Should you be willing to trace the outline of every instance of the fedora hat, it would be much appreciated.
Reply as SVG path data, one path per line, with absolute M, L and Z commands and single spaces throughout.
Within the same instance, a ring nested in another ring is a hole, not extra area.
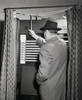
M 57 28 L 57 22 L 54 22 L 50 20 L 47 20 L 47 21 L 44 27 L 41 27 L 40 30 L 57 30 L 57 31 L 61 30 L 61 28 Z

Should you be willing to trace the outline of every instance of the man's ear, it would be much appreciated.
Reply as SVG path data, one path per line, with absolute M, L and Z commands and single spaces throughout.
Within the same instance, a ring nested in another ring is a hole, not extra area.
M 50 33 L 50 31 L 48 30 L 45 31 L 48 33 Z

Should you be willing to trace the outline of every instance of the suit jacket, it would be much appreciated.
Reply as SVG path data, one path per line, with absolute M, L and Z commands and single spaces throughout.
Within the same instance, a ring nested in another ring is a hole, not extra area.
M 65 94 L 66 78 L 66 73 L 67 57 L 67 47 L 66 42 L 62 39 L 61 39 L 57 36 L 54 37 L 47 41 L 47 43 L 42 46 L 40 50 L 40 56 L 39 54 L 40 64 L 37 75 L 36 74 L 36 78 L 39 85 L 40 83 L 40 92 L 42 100 L 65 100 Z

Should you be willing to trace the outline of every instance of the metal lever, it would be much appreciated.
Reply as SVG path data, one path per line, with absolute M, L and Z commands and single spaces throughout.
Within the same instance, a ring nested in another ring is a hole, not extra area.
M 30 15 L 30 28 L 32 31 L 32 15 Z

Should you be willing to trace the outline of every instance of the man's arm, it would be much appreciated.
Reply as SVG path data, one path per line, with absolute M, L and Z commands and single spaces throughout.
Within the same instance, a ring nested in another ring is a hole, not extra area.
M 60 70 L 61 68 L 59 67 L 66 68 L 66 66 L 64 67 L 63 65 L 67 63 L 67 47 L 66 42 L 62 47 L 62 43 L 61 45 L 56 42 L 55 44 L 51 43 L 47 43 L 41 47 L 39 58 L 40 58 L 40 63 L 38 71 L 36 77 L 38 85 L 39 84 L 41 84 L 47 80 L 52 77 L 55 72 Z M 54 66 L 55 67 L 52 66 L 53 64 Z
M 30 30 L 28 30 L 30 35 L 35 39 L 37 43 L 40 47 L 45 43 L 46 43 L 45 39 L 37 35 L 36 35 L 34 31 L 29 29 Z

